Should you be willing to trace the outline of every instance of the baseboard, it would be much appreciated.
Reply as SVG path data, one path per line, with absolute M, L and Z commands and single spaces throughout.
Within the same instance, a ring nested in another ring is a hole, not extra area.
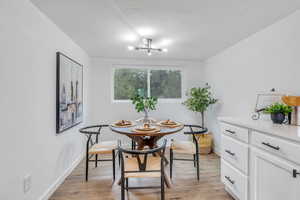
M 48 200 L 51 196 L 64 181 L 78 165 L 82 160 L 84 158 L 84 154 L 80 155 L 79 156 L 63 174 L 59 177 L 58 178 L 44 193 L 39 199 L 40 200 Z

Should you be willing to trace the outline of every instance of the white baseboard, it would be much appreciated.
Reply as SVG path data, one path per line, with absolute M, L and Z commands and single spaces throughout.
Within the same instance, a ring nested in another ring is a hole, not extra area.
M 71 173 L 78 165 L 82 160 L 84 158 L 85 154 L 83 153 L 84 154 L 80 155 L 79 156 L 63 174 L 59 177 L 58 178 L 44 193 L 39 199 L 40 200 L 48 200 L 51 196 L 63 182 Z

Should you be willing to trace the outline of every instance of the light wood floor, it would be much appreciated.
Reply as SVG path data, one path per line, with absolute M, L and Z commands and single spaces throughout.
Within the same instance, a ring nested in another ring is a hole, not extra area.
M 175 160 L 172 184 L 172 188 L 166 189 L 166 199 L 171 200 L 233 200 L 226 192 L 223 185 L 220 181 L 220 158 L 214 154 L 206 156 L 201 155 L 200 166 L 200 181 L 198 182 L 196 178 L 196 172 L 192 162 L 176 161 Z M 90 163 L 90 168 L 89 181 L 85 183 L 84 176 L 84 161 L 82 161 L 72 173 L 51 197 L 50 200 L 116 200 L 120 199 L 120 188 L 117 184 L 112 182 L 112 167 L 111 162 L 103 162 L 98 164 L 98 168 L 94 168 L 94 163 Z M 130 190 L 126 195 L 129 200 L 160 200 L 160 189 L 144 189 L 142 190 Z M 152 185 L 159 184 L 159 180 L 153 179 L 133 179 L 129 181 L 129 185 L 133 186 Z M 167 166 L 167 172 L 169 169 Z

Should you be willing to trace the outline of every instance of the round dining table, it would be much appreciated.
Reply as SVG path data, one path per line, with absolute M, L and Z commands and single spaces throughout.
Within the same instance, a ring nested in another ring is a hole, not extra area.
M 157 147 L 157 141 L 163 137 L 170 134 L 176 133 L 180 131 L 185 127 L 182 123 L 181 125 L 174 127 L 173 128 L 169 127 L 160 126 L 160 130 L 156 132 L 152 132 L 146 133 L 148 132 L 142 133 L 138 133 L 134 131 L 135 126 L 137 126 L 137 125 L 129 127 L 118 127 L 111 125 L 110 127 L 112 131 L 117 133 L 122 134 L 127 136 L 137 143 L 137 149 L 139 150 L 143 150 L 145 146 L 147 146 L 151 149 Z
M 113 125 L 110 125 L 110 129 L 114 132 L 127 136 L 137 143 L 137 149 L 139 150 L 143 150 L 145 146 L 147 146 L 151 149 L 157 147 L 157 144 L 158 140 L 167 135 L 173 134 L 183 130 L 184 126 L 183 124 L 180 125 L 172 128 L 163 126 L 158 126 L 160 130 L 156 132 L 144 133 L 138 133 L 134 131 L 134 128 L 139 125 L 136 125 L 128 127 L 117 127 Z M 171 186 L 171 182 L 169 177 L 166 172 L 165 174 L 164 172 L 165 181 L 168 188 L 172 187 Z M 167 159 L 165 157 L 163 158 L 167 161 L 165 162 L 168 163 Z M 118 184 L 120 185 L 121 181 L 119 179 Z

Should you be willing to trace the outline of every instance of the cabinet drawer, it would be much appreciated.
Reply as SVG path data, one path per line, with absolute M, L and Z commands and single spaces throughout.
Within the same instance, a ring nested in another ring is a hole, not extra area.
M 258 147 L 273 153 L 284 158 L 296 163 L 300 164 L 300 145 L 285 140 L 254 131 L 252 134 L 252 138 L 251 141 L 252 145 L 254 145 Z
M 221 130 L 223 134 L 227 135 L 242 141 L 246 143 L 248 143 L 248 129 L 243 128 L 232 125 L 225 123 L 221 123 Z
M 222 150 L 221 155 L 223 159 L 224 159 L 240 170 L 247 175 L 248 173 L 248 145 L 245 144 L 223 134 L 222 135 Z
M 248 182 L 248 178 L 235 169 L 228 163 L 224 160 L 222 158 L 221 165 L 221 180 L 230 191 L 231 192 L 240 200 L 247 200 L 248 194 L 247 195 Z

